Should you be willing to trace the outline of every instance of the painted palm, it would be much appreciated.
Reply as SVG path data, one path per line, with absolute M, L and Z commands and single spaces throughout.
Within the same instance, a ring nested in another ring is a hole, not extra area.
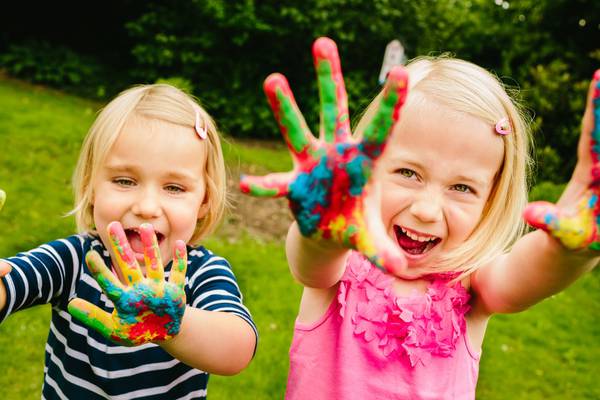
M 158 342 L 170 339 L 178 333 L 186 304 L 186 297 L 184 288 L 187 265 L 187 251 L 184 241 L 177 241 L 175 246 L 169 282 L 164 281 L 164 272 L 155 232 L 150 224 L 140 225 L 140 236 L 143 244 L 146 273 L 146 278 L 140 269 L 120 223 L 114 221 L 108 227 L 112 248 L 117 259 L 117 263 L 127 284 L 122 284 L 119 280 L 108 268 L 98 253 L 91 250 L 86 256 L 87 264 L 103 291 L 114 304 L 114 310 L 111 314 L 84 300 L 77 298 L 69 303 L 68 310 L 75 317 L 99 332 L 105 337 L 119 344 L 133 346 L 149 342 Z
M 590 86 L 585 114 L 583 118 L 582 131 L 578 148 L 578 161 L 574 174 L 561 199 L 557 205 L 546 202 L 535 202 L 528 205 L 524 215 L 527 222 L 534 227 L 543 229 L 555 237 L 566 247 L 573 250 L 588 248 L 594 250 L 600 250 L 600 237 L 599 233 L 600 215 L 600 154 L 600 69 L 595 74 Z
M 317 75 L 321 105 L 320 139 L 316 139 L 311 133 L 298 107 L 285 77 L 280 74 L 272 74 L 265 80 L 264 90 L 292 157 L 294 166 L 291 172 L 270 174 L 262 177 L 242 176 L 240 185 L 242 191 L 251 195 L 273 197 L 286 196 L 303 236 L 336 241 L 346 247 L 359 250 L 380 268 L 392 272 L 404 269 L 406 261 L 386 233 L 382 224 L 374 186 L 369 180 L 375 163 L 382 153 L 388 137 L 399 118 L 401 108 L 407 95 L 408 75 L 402 67 L 390 71 L 377 110 L 359 140 L 352 137 L 349 118 L 346 93 L 336 44 L 329 38 L 318 38 L 313 45 L 313 57 Z

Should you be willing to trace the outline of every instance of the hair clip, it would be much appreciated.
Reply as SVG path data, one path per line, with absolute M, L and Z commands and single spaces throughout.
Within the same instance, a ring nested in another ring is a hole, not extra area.
M 504 117 L 497 122 L 495 126 L 495 130 L 498 134 L 503 135 L 507 135 L 511 133 L 512 131 L 511 126 L 508 119 Z
M 207 133 L 206 128 L 202 127 L 201 125 L 200 110 L 198 106 L 198 105 L 193 102 L 190 101 L 195 113 L 195 121 L 194 128 L 199 137 L 204 141 L 207 137 Z

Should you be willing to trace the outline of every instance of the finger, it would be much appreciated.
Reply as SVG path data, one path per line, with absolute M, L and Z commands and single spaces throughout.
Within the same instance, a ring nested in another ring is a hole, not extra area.
M 4 191 L 0 189 L 0 210 L 2 209 L 6 199 L 6 195 Z
M 399 248 L 397 243 L 392 240 L 387 233 L 381 217 L 380 203 L 380 185 L 375 183 L 370 183 L 365 189 L 368 195 L 364 197 L 364 220 L 366 221 L 364 232 L 360 240 L 358 248 L 372 263 L 385 272 L 407 279 L 413 278 L 407 268 L 407 262 L 405 257 Z
M 140 226 L 140 235 L 144 251 L 144 256 L 146 268 L 146 276 L 157 283 L 164 281 L 164 270 L 157 239 L 155 232 L 151 224 L 145 223 Z
M 173 257 L 172 266 L 170 274 L 169 282 L 176 285 L 183 290 L 185 285 L 185 279 L 187 267 L 187 248 L 185 242 L 179 240 L 176 241 L 173 253 Z
M 392 133 L 394 125 L 399 121 L 400 115 L 400 111 L 406 98 L 408 89 L 408 72 L 401 66 L 397 66 L 390 71 L 374 116 L 365 128 L 361 145 L 365 153 L 375 160 L 382 152 L 388 137 Z
M 351 135 L 350 129 L 347 96 L 337 47 L 334 41 L 325 37 L 321 37 L 315 41 L 312 47 L 314 63 L 317 74 L 321 106 L 321 128 L 320 137 L 328 143 L 341 142 L 347 141 Z
M 240 181 L 240 190 L 244 193 L 260 197 L 281 197 L 287 195 L 289 191 L 289 186 L 295 175 L 295 173 L 290 172 L 286 173 L 276 173 L 270 174 L 260 177 L 258 176 L 242 175 Z
M 528 204 L 523 214 L 526 222 L 533 227 L 544 230 L 556 238 L 566 247 L 570 249 L 580 249 L 585 247 L 591 243 L 596 233 L 596 225 L 593 210 L 598 200 L 596 195 L 584 197 L 573 212 L 569 213 L 565 212 L 552 203 L 540 201 Z
M 586 160 L 591 154 L 592 174 L 592 178 L 595 184 L 600 182 L 600 164 L 599 160 L 600 152 L 600 69 L 595 72 L 589 87 L 588 92 L 586 107 L 582 121 L 582 132 L 579 143 L 578 150 L 578 156 L 580 160 Z
M 11 265 L 5 262 L 1 261 L 0 262 L 0 278 L 8 274 L 12 269 Z
M 68 307 L 69 313 L 87 326 L 93 328 L 105 337 L 110 339 L 115 329 L 114 322 L 111 315 L 98 307 L 80 298 L 75 298 L 69 302 Z
M 298 160 L 302 160 L 308 156 L 308 152 L 310 145 L 314 138 L 310 132 L 304 118 L 300 112 L 286 78 L 280 74 L 276 73 L 270 75 L 265 81 L 264 86 L 264 90 L 272 110 L 285 140 L 294 158 Z
M 138 265 L 133 251 L 130 246 L 125 233 L 120 223 L 116 221 L 109 223 L 107 229 L 111 242 L 111 246 L 119 267 L 128 284 L 133 284 L 143 279 L 143 275 Z
M 86 254 L 86 263 L 100 286 L 106 294 L 113 302 L 118 300 L 122 295 L 125 289 L 124 287 L 114 274 L 108 268 L 105 264 L 101 256 L 97 252 L 92 250 Z

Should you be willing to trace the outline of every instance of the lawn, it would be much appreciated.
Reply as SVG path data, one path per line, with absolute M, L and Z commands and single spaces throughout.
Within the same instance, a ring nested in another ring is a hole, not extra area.
M 71 206 L 70 178 L 82 139 L 100 105 L 55 91 L 0 77 L 0 139 L 3 149 L 0 153 L 0 185 L 9 195 L 0 218 L 0 257 L 9 256 L 53 239 L 70 235 L 74 229 L 73 219 L 65 216 Z M 600 398 L 600 387 L 594 382 L 599 373 L 600 345 L 600 272 L 596 270 L 565 291 L 520 314 L 496 316 L 490 322 L 483 352 L 478 390 L 478 399 L 585 399 Z M 233 241 L 226 229 L 207 241 L 207 246 L 230 260 L 261 334 L 258 352 L 250 367 L 236 377 L 211 377 L 209 391 L 211 399 L 279 399 L 283 397 L 287 367 L 287 354 L 301 289 L 292 279 L 287 271 L 282 241 L 240 230 Z M 0 399 L 39 399 L 43 375 L 44 344 L 48 328 L 50 309 L 44 306 L 14 314 L 0 328 Z M 230 140 L 225 145 L 227 163 L 232 170 L 258 171 L 281 170 L 290 167 L 286 151 L 280 146 L 259 147 L 254 143 Z

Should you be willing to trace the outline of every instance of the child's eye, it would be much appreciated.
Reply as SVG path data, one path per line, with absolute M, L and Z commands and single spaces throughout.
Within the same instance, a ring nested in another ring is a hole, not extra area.
M 395 172 L 407 178 L 412 178 L 416 176 L 416 172 L 410 169 L 406 168 L 401 168 L 395 171 Z
M 462 184 L 455 184 L 457 185 L 453 185 L 453 190 L 464 193 L 474 193 L 474 190 L 470 187 L 468 185 Z
M 133 186 L 134 186 L 136 182 L 132 179 L 131 178 L 119 177 L 120 178 L 115 178 L 111 181 L 114 183 L 120 186 L 128 187 Z
M 185 188 L 180 185 L 171 184 L 164 187 L 167 192 L 174 193 L 181 193 L 185 192 Z

